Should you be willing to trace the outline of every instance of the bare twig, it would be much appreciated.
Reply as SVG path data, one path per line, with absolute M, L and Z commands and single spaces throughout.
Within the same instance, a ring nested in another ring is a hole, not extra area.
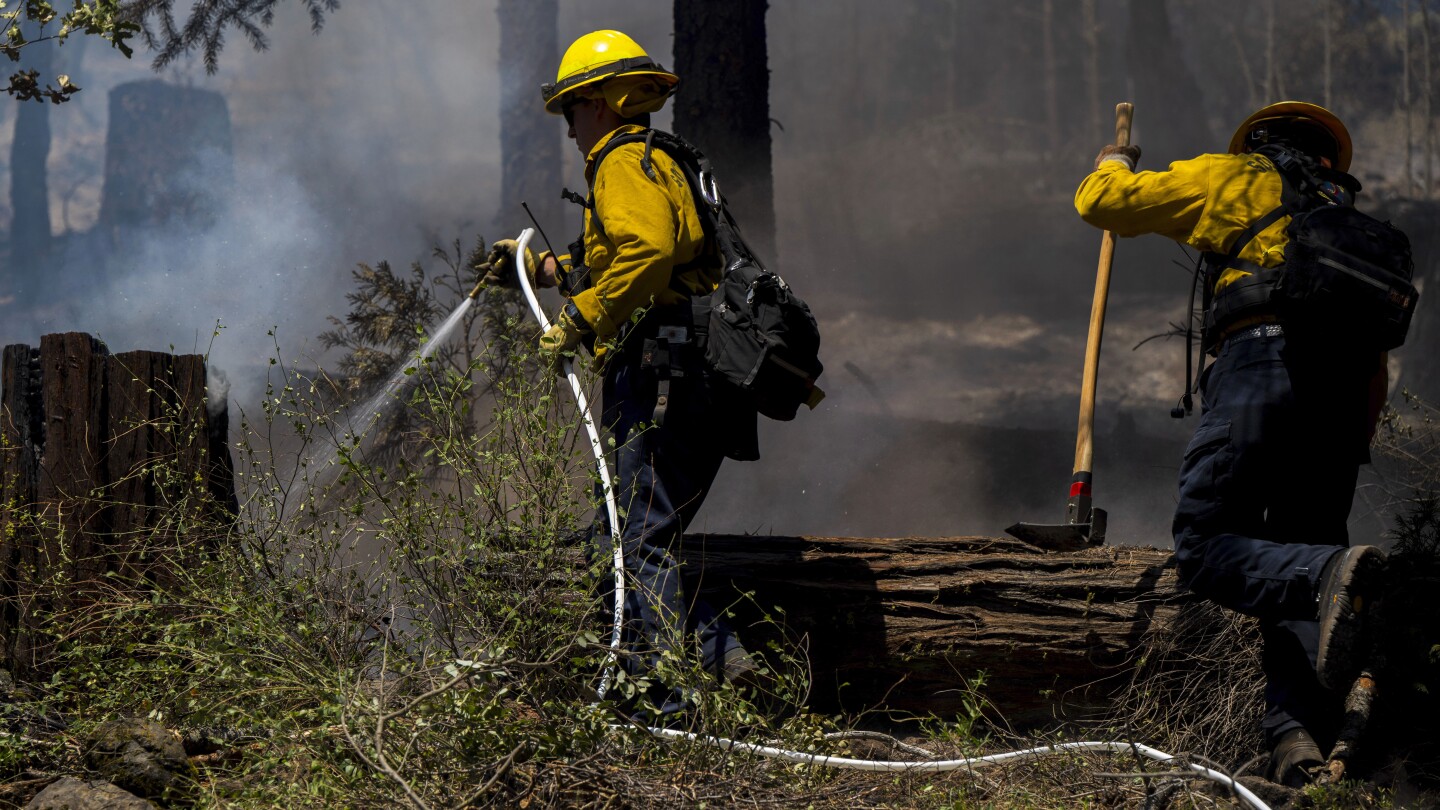
M 876 741 L 884 743 L 894 750 L 900 751 L 923 759 L 934 760 L 939 756 L 925 749 L 902 742 L 890 735 L 879 732 L 860 730 L 847 730 L 849 731 L 832 732 L 824 735 L 825 740 L 849 740 L 856 739 Z

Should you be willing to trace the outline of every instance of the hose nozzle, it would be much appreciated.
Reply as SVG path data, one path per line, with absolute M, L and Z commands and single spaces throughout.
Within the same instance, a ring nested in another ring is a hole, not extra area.
M 486 286 L 485 282 L 482 278 L 470 292 L 467 297 L 471 299 L 478 299 L 479 294 Z

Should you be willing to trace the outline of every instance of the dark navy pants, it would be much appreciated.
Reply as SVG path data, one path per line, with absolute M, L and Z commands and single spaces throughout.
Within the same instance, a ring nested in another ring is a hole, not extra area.
M 1272 742 L 1289 730 L 1302 725 L 1323 740 L 1338 715 L 1339 697 L 1320 687 L 1314 669 L 1318 640 L 1316 590 L 1323 565 L 1348 542 L 1347 522 L 1360 464 L 1366 460 L 1366 400 L 1375 358 L 1278 336 L 1226 342 L 1204 378 L 1201 421 L 1187 448 L 1180 473 L 1178 504 L 1173 526 L 1180 583 L 1219 605 L 1261 620 L 1267 711 L 1262 725 Z
M 624 642 L 626 670 L 634 674 L 648 673 L 668 650 L 680 655 L 687 632 L 698 635 L 701 663 L 708 671 L 719 672 L 728 650 L 741 646 L 728 622 L 704 600 L 686 600 L 686 590 L 693 592 L 702 572 L 693 566 L 682 569 L 677 554 L 685 530 L 699 510 L 724 458 L 723 442 L 713 418 L 701 360 L 688 344 L 675 355 L 684 374 L 671 380 L 663 424 L 654 425 L 658 390 L 657 372 L 643 363 L 644 336 L 655 334 L 642 323 L 608 361 L 603 385 L 604 423 L 616 447 L 610 457 L 620 518 L 626 582 Z M 602 506 L 602 523 L 596 534 L 601 561 L 612 559 L 612 541 Z

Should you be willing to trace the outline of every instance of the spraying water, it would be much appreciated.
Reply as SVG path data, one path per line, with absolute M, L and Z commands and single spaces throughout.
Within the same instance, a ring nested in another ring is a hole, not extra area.
M 341 441 L 356 446 L 366 433 L 385 416 L 391 413 L 402 404 L 402 394 L 416 378 L 415 371 L 429 359 L 438 348 L 445 344 L 476 299 L 474 294 L 464 298 L 458 306 L 421 346 L 419 351 L 393 373 L 384 385 L 360 407 L 347 408 L 340 414 L 339 423 L 341 428 L 335 445 L 326 449 L 314 466 L 317 475 L 329 475 L 338 455 Z

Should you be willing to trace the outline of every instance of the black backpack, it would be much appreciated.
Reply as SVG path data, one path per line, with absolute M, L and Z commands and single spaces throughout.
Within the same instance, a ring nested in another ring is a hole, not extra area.
M 1349 175 L 1322 167 L 1299 151 L 1280 145 L 1268 145 L 1256 151 L 1272 160 L 1284 182 L 1281 205 L 1247 228 L 1235 241 L 1227 255 L 1209 254 L 1212 274 L 1232 266 L 1250 271 L 1252 275 L 1236 282 L 1207 305 L 1206 327 L 1213 335 L 1251 314 L 1266 313 L 1277 315 L 1282 321 L 1323 333 L 1342 330 L 1349 340 L 1376 351 L 1393 349 L 1404 342 L 1419 296 L 1413 282 L 1414 265 L 1409 240 L 1402 231 L 1349 205 L 1332 203 L 1320 192 L 1327 183 L 1346 188 L 1352 196 L 1360 184 Z M 1237 259 L 1239 253 L 1254 236 L 1286 214 L 1291 216 L 1284 262 L 1279 268 L 1261 268 Z M 1214 282 L 1207 279 L 1207 297 Z
M 824 369 L 818 357 L 820 336 L 817 323 L 809 308 L 779 275 L 767 269 L 746 243 L 717 186 L 710 162 L 698 149 L 674 134 L 652 129 L 614 136 L 594 159 L 594 172 L 611 151 L 622 145 L 639 142 L 646 144 L 641 163 L 648 175 L 655 176 L 649 153 L 657 147 L 674 159 L 684 173 L 707 237 L 712 240 L 723 264 L 720 284 L 713 293 L 692 298 L 695 340 L 714 376 L 738 389 L 759 413 L 776 420 L 792 421 L 802 403 L 813 409 L 825 395 L 814 383 Z

